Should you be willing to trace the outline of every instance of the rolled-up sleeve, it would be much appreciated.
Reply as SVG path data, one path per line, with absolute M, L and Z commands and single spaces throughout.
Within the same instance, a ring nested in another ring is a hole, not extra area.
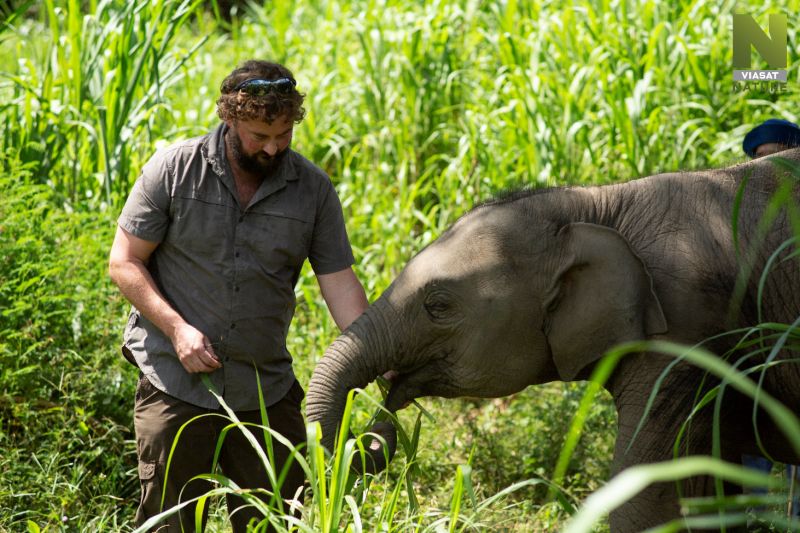
M 144 166 L 141 174 L 135 183 L 118 219 L 119 226 L 138 238 L 153 242 L 163 242 L 169 223 L 170 190 L 169 183 L 169 169 L 163 154 L 157 154 Z
M 341 204 L 336 192 L 330 180 L 326 179 L 322 182 L 309 255 L 309 261 L 315 273 L 321 275 L 337 272 L 353 265 L 354 259 L 346 230 Z

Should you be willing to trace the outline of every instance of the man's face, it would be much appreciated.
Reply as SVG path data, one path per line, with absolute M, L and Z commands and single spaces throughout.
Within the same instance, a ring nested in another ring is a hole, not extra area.
M 279 117 L 270 124 L 256 120 L 237 120 L 227 122 L 229 133 L 226 137 L 233 161 L 244 171 L 252 174 L 263 175 L 272 173 L 285 155 L 291 143 L 293 131 L 293 122 L 286 117 Z
M 776 153 L 785 150 L 789 148 L 786 144 L 773 142 L 760 144 L 755 150 L 755 158 L 758 158 Z

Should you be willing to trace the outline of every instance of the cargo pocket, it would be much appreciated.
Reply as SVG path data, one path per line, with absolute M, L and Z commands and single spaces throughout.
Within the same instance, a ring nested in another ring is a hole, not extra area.
M 145 482 L 149 482 L 155 475 L 156 466 L 157 462 L 146 462 L 140 461 L 138 467 L 140 481 Z
M 140 372 L 139 380 L 137 384 L 135 395 L 135 402 L 134 409 L 141 408 L 143 407 L 152 400 L 162 394 L 161 391 L 156 388 L 144 374 Z
M 149 518 L 154 516 L 160 513 L 161 499 L 161 491 L 159 479 L 157 475 L 157 462 L 138 461 L 138 475 L 140 480 L 141 490 L 140 504 L 136 514 L 135 524 L 140 526 Z

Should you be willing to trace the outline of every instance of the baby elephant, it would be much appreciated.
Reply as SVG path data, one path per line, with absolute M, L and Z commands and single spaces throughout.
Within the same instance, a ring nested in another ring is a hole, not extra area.
M 330 346 L 311 379 L 307 400 L 308 420 L 321 422 L 324 442 L 331 449 L 349 389 L 363 386 L 390 369 L 398 372 L 386 402 L 390 411 L 419 396 L 494 397 L 509 395 L 534 384 L 587 379 L 603 354 L 622 341 L 665 340 L 691 345 L 738 327 L 770 322 L 793 323 L 800 314 L 800 267 L 796 241 L 779 248 L 793 237 L 786 208 L 779 211 L 766 228 L 758 227 L 775 192 L 781 189 L 798 202 L 800 189 L 790 168 L 800 163 L 800 148 L 726 169 L 657 175 L 611 186 L 526 191 L 486 203 L 467 213 L 437 240 L 412 259 L 386 292 Z M 641 429 L 633 439 L 654 384 L 673 358 L 657 353 L 638 353 L 624 356 L 605 385 L 619 410 L 614 473 L 632 465 L 671 459 L 679 428 L 693 410 L 699 388 L 713 386 L 700 369 L 683 362 L 670 370 Z M 759 454 L 756 431 L 765 450 L 776 460 L 793 463 L 800 458 L 767 414 L 759 415 L 757 429 L 752 425 L 753 402 L 727 388 L 721 418 L 722 458 L 738 464 L 742 453 Z M 610 515 L 614 532 L 638 532 L 680 516 L 675 483 L 653 485 Z M 798 355 L 785 350 L 776 357 L 787 362 L 769 367 L 763 378 L 763 388 L 795 412 L 800 412 L 800 365 L 790 360 Z M 713 403 L 693 417 L 690 435 L 684 436 L 682 454 L 711 454 Z M 683 496 L 714 495 L 714 482 L 706 478 L 691 478 L 682 489 Z M 739 338 L 722 336 L 704 345 L 719 355 L 727 353 Z M 740 362 L 743 369 L 765 362 L 768 352 Z

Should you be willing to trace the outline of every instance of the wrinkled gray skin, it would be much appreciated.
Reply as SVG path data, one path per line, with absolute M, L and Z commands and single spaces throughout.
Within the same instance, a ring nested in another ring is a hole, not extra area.
M 496 397 L 512 394 L 534 384 L 585 379 L 606 350 L 623 341 L 658 339 L 693 344 L 738 326 L 757 324 L 756 281 L 750 282 L 743 301 L 730 318 L 729 304 L 740 264 L 734 246 L 731 221 L 735 196 L 744 175 L 751 174 L 741 205 L 739 230 L 744 250 L 754 246 L 756 226 L 782 174 L 769 157 L 721 170 L 658 175 L 612 186 L 561 189 L 522 194 L 475 208 L 411 261 L 385 293 L 327 351 L 312 377 L 307 397 L 308 421 L 321 421 L 326 446 L 331 446 L 349 389 L 363 387 L 390 368 L 399 371 L 386 403 L 391 411 L 419 396 Z M 670 459 L 677 429 L 691 411 L 702 373 L 685 363 L 668 375 L 644 428 L 625 453 L 657 378 L 672 358 L 654 353 L 624 356 L 605 386 L 614 398 L 619 417 L 613 471 L 635 464 Z M 612 532 L 637 532 L 680 516 L 675 484 L 654 485 L 611 515 Z M 761 321 L 792 323 L 800 312 L 800 278 L 797 258 L 777 265 L 766 280 Z M 752 405 L 727 388 L 722 416 L 722 458 L 738 464 L 742 452 L 758 453 L 751 420 Z M 767 374 L 763 387 L 797 413 L 800 409 L 800 372 L 796 363 L 775 366 Z M 757 419 L 765 450 L 780 462 L 800 461 L 764 412 Z M 711 453 L 711 409 L 705 409 L 694 421 L 683 452 Z M 771 252 L 791 234 L 785 217 L 780 217 L 757 252 L 752 280 L 758 279 Z M 714 494 L 708 478 L 695 478 L 684 485 L 684 495 Z M 705 344 L 717 353 L 725 353 L 735 338 Z M 800 149 L 779 153 L 780 157 L 800 162 Z

